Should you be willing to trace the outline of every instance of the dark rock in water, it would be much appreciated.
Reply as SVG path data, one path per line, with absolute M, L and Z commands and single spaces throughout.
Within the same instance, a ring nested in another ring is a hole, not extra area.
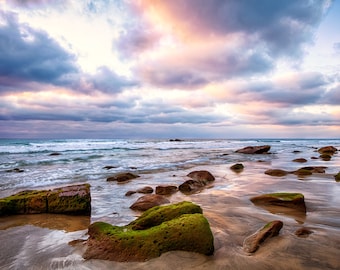
M 167 186 L 157 186 L 155 190 L 155 193 L 161 195 L 170 195 L 176 193 L 178 189 L 177 186 L 174 186 L 171 185 Z
M 299 150 L 294 150 L 292 153 L 298 154 L 296 153 L 301 153 L 301 151 Z
M 68 186 L 51 190 L 33 190 L 23 191 L 8 197 L 0 199 L 0 216 L 5 215 L 25 214 L 50 213 L 80 215 L 91 215 L 91 207 L 90 184 L 83 184 L 79 185 Z
M 207 219 L 202 215 L 200 207 L 188 202 L 184 202 L 178 204 L 152 208 L 144 213 L 136 220 L 128 225 L 121 227 L 115 226 L 102 222 L 98 222 L 91 224 L 88 231 L 89 237 L 87 244 L 87 249 L 83 257 L 86 259 L 101 259 L 117 261 L 143 261 L 158 257 L 163 253 L 170 251 L 179 250 L 199 253 L 207 255 L 212 255 L 214 251 L 214 239 Z
M 262 243 L 267 239 L 278 235 L 280 231 L 283 226 L 283 222 L 278 220 L 276 220 L 268 223 L 254 234 L 246 238 L 243 243 L 243 250 L 249 253 L 253 253 L 258 250 L 259 247 L 261 243 Z
M 24 172 L 24 170 L 19 168 L 15 168 L 13 169 L 9 169 L 5 171 L 8 172 L 13 172 L 20 173 Z
M 270 150 L 271 146 L 267 145 L 262 145 L 264 146 L 248 146 L 244 148 L 235 151 L 238 153 L 249 154 L 262 154 L 266 153 Z
M 134 179 L 139 177 L 139 176 L 129 172 L 125 172 L 127 173 L 120 173 L 113 176 L 107 178 L 107 181 L 111 181 L 124 182 Z
M 130 191 L 126 192 L 125 196 L 130 196 L 137 193 L 136 191 Z
M 153 193 L 153 191 L 154 191 L 152 187 L 148 186 L 146 186 L 137 190 L 137 193 L 148 194 Z
M 166 198 L 161 195 L 153 194 L 149 194 L 141 197 L 134 203 L 129 207 L 133 210 L 142 211 L 143 211 L 147 210 L 155 206 L 158 206 L 164 204 L 170 203 L 170 201 Z
M 168 141 L 173 142 L 180 142 L 184 140 L 179 139 L 171 139 Z
M 301 163 L 303 163 L 307 162 L 307 159 L 303 158 L 297 158 L 291 161 Z
M 188 180 L 179 186 L 179 190 L 184 193 L 194 193 L 199 191 L 215 180 L 215 177 L 208 171 L 200 170 L 202 171 L 196 171 L 190 172 L 187 176 L 193 179 L 189 180 Z
M 278 169 L 269 169 L 265 171 L 265 174 L 272 176 L 282 177 L 283 176 L 288 175 L 286 174 L 290 173 L 284 170 Z
M 243 171 L 244 167 L 244 165 L 240 163 L 239 163 L 232 165 L 230 168 L 231 170 L 237 173 L 239 173 Z
M 303 167 L 297 170 L 292 172 L 294 174 L 301 176 L 312 175 L 314 173 L 325 173 L 325 169 L 328 167 L 320 166 L 310 166 L 306 167 Z
M 337 172 L 339 173 L 334 176 L 336 182 L 340 182 L 340 172 Z
M 117 166 L 116 166 L 106 165 L 108 166 L 104 166 L 103 169 L 109 170 L 115 168 L 117 168 Z
M 300 211 L 304 213 L 306 212 L 306 208 L 303 194 L 299 193 L 273 193 L 269 194 L 265 194 L 253 197 L 250 200 L 256 205 L 265 205 L 263 206 L 269 205 L 285 207 L 294 209 Z
M 324 154 L 332 155 L 336 153 L 337 152 L 337 148 L 336 148 L 333 146 L 324 146 L 326 147 L 322 147 L 318 149 L 318 151 L 321 155 Z
M 312 235 L 313 231 L 307 228 L 303 227 L 295 231 L 295 235 L 296 235 L 300 237 L 308 237 L 311 233 Z
M 52 152 L 54 153 L 50 153 L 49 156 L 58 156 L 62 154 L 58 152 Z
M 324 161 L 330 161 L 332 157 L 332 155 L 330 154 L 324 154 L 326 153 L 322 154 L 321 153 L 320 158 Z

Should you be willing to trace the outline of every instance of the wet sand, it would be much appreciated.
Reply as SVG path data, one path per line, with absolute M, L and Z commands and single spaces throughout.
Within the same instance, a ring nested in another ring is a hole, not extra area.
M 282 177 L 274 177 L 263 174 L 265 170 L 274 166 L 271 162 L 246 161 L 244 171 L 237 174 L 228 169 L 231 164 L 221 165 L 206 165 L 174 172 L 159 172 L 140 180 L 122 185 L 103 183 L 91 189 L 95 208 L 100 208 L 105 202 L 97 203 L 105 198 L 103 185 L 112 185 L 116 191 L 124 194 L 126 189 L 135 189 L 146 184 L 151 185 L 161 178 L 163 183 L 179 184 L 189 171 L 202 169 L 209 170 L 216 178 L 213 186 L 195 195 L 185 195 L 179 192 L 169 197 L 172 203 L 187 200 L 200 205 L 211 226 L 215 240 L 215 252 L 213 256 L 205 256 L 198 254 L 178 251 L 165 253 L 160 257 L 144 262 L 122 263 L 98 260 L 83 261 L 81 255 L 84 250 L 83 241 L 68 243 L 78 239 L 86 239 L 86 228 L 91 221 L 103 220 L 119 226 L 133 219 L 139 214 L 128 209 L 129 205 L 142 194 L 137 194 L 131 197 L 116 201 L 117 204 L 123 203 L 125 207 L 115 208 L 120 211 L 111 211 L 111 215 L 102 215 L 102 211 L 95 209 L 90 222 L 87 218 L 49 215 L 45 216 L 35 215 L 0 218 L 0 235 L 2 250 L 0 257 L 0 269 L 196 269 L 340 269 L 339 257 L 340 253 L 340 183 L 336 183 L 332 174 L 315 174 L 302 178 L 292 174 Z M 306 215 L 295 212 L 288 212 L 281 208 L 263 208 L 253 205 L 249 198 L 256 195 L 271 192 L 300 192 L 304 194 L 307 208 Z M 284 224 L 279 235 L 264 242 L 255 254 L 250 255 L 245 253 L 242 248 L 244 239 L 272 220 L 281 220 Z M 307 237 L 298 237 L 293 233 L 304 226 L 314 232 Z

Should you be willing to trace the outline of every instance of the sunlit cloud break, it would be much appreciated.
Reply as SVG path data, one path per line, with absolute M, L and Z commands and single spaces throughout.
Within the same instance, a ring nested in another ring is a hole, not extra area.
M 339 137 L 340 127 L 340 37 L 339 26 L 340 0 L 277 1 L 267 0 L 254 1 L 250 0 L 207 1 L 203 0 L 146 0 L 140 1 L 122 0 L 110 1 L 106 0 L 12 1 L 0 1 L 0 137 L 11 138 L 135 138 L 139 137 L 162 138 L 229 138 L 262 137 Z

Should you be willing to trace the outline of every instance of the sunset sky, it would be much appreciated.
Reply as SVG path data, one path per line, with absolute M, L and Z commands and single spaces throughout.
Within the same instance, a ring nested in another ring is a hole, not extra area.
M 340 138 L 340 0 L 287 0 L 281 1 L 263 0 L 51 0 L 0 0 L 0 138 Z

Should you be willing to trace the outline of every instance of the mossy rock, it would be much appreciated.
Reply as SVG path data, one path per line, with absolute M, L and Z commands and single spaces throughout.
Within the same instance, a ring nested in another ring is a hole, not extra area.
M 201 213 L 202 215 L 202 211 L 201 207 L 191 202 L 184 201 L 179 203 L 170 205 L 162 206 L 157 206 L 150 209 L 146 211 L 137 219 L 129 224 L 128 226 L 135 230 L 139 230 L 146 229 L 151 227 L 156 226 L 164 222 L 178 217 L 184 214 L 188 214 Z
M 85 259 L 102 259 L 118 261 L 144 261 L 153 258 L 158 257 L 163 253 L 170 251 L 178 250 L 201 253 L 207 255 L 212 255 L 214 251 L 214 239 L 207 219 L 200 213 L 185 213 L 187 208 L 189 212 L 201 211 L 200 207 L 188 202 L 183 202 L 172 207 L 168 206 L 161 206 L 152 208 L 143 214 L 140 218 L 126 226 L 115 226 L 102 222 L 96 222 L 90 225 L 88 232 L 89 236 L 87 251 L 83 254 Z M 139 225 L 137 230 L 135 230 L 136 224 L 141 224 L 147 229 L 141 229 Z M 150 227 L 154 222 L 155 226 Z
M 259 205 L 269 205 L 287 207 L 295 209 L 301 211 L 305 213 L 306 212 L 306 208 L 304 200 L 304 195 L 300 193 L 291 193 L 281 192 L 279 193 L 275 193 L 265 194 L 253 197 L 250 199 L 254 204 Z
M 26 214 L 49 213 L 75 214 L 78 215 L 90 215 L 91 211 L 91 206 L 90 185 L 86 184 L 81 185 L 74 185 L 51 190 L 31 190 L 23 191 L 5 198 L 0 199 L 0 216 L 7 215 Z

